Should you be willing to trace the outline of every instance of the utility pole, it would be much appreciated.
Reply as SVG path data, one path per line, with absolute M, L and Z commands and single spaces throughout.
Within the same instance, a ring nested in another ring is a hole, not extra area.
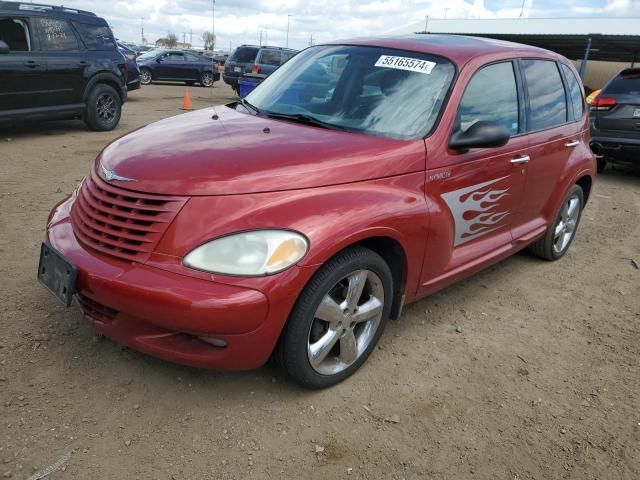
M 313 46 L 313 34 L 310 34 L 309 46 Z
M 183 32 L 183 47 L 184 49 L 184 45 L 186 44 L 186 32 Z
M 190 44 L 193 45 L 193 31 L 191 28 L 190 33 Z
M 215 0 L 212 0 L 212 37 L 213 35 L 212 42 L 212 52 L 214 51 L 215 45 L 215 38 L 216 40 L 215 33 Z
M 288 48 L 289 31 L 291 14 L 288 14 L 287 17 L 287 24 L 286 41 L 286 47 Z
M 526 0 L 523 0 L 522 3 L 521 11 L 519 17 L 522 18 L 524 13 L 525 4 Z
M 428 29 L 429 17 L 427 14 L 425 17 L 425 33 L 428 33 Z
M 260 38 L 259 45 L 262 46 L 263 31 L 261 29 L 260 31 Z
M 141 44 L 143 45 L 145 44 L 144 33 L 144 17 L 141 17 Z

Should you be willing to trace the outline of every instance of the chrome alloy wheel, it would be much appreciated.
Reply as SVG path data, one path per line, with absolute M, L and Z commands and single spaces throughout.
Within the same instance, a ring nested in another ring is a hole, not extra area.
M 141 83 L 145 85 L 150 84 L 152 80 L 152 76 L 150 71 L 146 69 L 142 69 L 144 70 L 141 70 L 140 75 Z
M 323 298 L 315 313 L 308 337 L 307 353 L 310 364 L 315 371 L 323 375 L 332 375 L 342 372 L 355 362 L 366 350 L 375 336 L 382 317 L 385 299 L 383 283 L 377 274 L 369 270 L 358 270 L 347 275 L 331 288 Z
M 201 80 L 201 84 L 205 87 L 209 87 L 213 85 L 213 78 L 212 74 L 207 72 L 202 75 Z
M 116 100 L 110 94 L 106 93 L 99 96 L 96 102 L 96 108 L 97 114 L 99 118 L 102 122 L 108 123 L 112 122 L 115 118 L 117 114 L 117 109 Z
M 554 229 L 553 248 L 555 254 L 560 255 L 568 246 L 575 232 L 580 212 L 580 198 L 576 195 L 572 195 L 565 201 Z

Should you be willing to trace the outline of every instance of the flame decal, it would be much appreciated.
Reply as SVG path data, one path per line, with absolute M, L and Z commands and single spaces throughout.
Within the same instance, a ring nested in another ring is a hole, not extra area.
M 502 222 L 511 212 L 507 209 L 501 208 L 500 200 L 509 195 L 509 188 L 496 188 L 495 184 L 509 177 L 503 177 L 494 180 L 446 193 L 441 195 L 451 212 L 455 223 L 455 231 L 454 246 L 457 246 L 505 226 Z

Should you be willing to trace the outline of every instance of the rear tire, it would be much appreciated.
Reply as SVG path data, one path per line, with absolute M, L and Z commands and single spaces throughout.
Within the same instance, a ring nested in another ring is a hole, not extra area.
M 205 72 L 201 75 L 200 80 L 199 84 L 203 87 L 209 87 L 213 86 L 214 81 L 213 78 L 213 74 L 210 72 Z
M 607 162 L 605 158 L 597 158 L 597 171 L 598 173 L 602 173 L 605 169 L 607 165 Z
M 121 117 L 122 104 L 121 99 L 114 89 L 110 86 L 105 84 L 96 84 L 89 94 L 87 101 L 87 105 L 84 117 L 84 120 L 89 129 L 96 131 L 109 131 L 114 129 L 118 124 Z
M 314 276 L 299 296 L 277 346 L 276 358 L 285 374 L 301 386 L 311 389 L 325 388 L 343 381 L 359 369 L 374 349 L 383 331 L 388 318 L 392 302 L 393 288 L 392 276 L 388 265 L 378 254 L 364 247 L 356 246 L 340 253 L 323 266 Z
M 555 217 L 554 221 L 549 226 L 544 236 L 529 246 L 529 251 L 536 256 L 545 260 L 554 261 L 559 259 L 566 253 L 575 237 L 584 204 L 584 194 L 582 188 L 577 185 L 573 185 L 561 205 Z
M 140 80 L 142 85 L 147 85 L 151 84 L 153 79 L 152 76 L 152 71 L 147 68 L 144 68 L 140 69 Z

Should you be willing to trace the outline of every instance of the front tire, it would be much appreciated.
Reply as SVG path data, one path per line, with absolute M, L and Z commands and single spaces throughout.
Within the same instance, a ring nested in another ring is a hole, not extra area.
M 575 236 L 576 231 L 578 227 L 584 203 L 584 194 L 582 188 L 578 185 L 573 185 L 562 203 L 553 223 L 551 223 L 544 236 L 539 239 L 529 247 L 530 252 L 539 257 L 546 260 L 553 261 L 557 260 L 563 256 L 568 250 Z
M 118 125 L 121 115 L 122 103 L 120 97 L 111 86 L 104 84 L 98 84 L 90 91 L 87 101 L 87 108 L 84 116 L 84 120 L 89 129 L 96 131 L 108 131 L 112 130 Z
M 382 257 L 367 248 L 357 246 L 341 252 L 318 271 L 302 292 L 295 305 L 278 345 L 276 353 L 281 367 L 290 378 L 303 387 L 313 389 L 325 388 L 337 384 L 352 375 L 367 359 L 378 342 L 388 319 L 392 301 L 393 281 L 389 267 Z

